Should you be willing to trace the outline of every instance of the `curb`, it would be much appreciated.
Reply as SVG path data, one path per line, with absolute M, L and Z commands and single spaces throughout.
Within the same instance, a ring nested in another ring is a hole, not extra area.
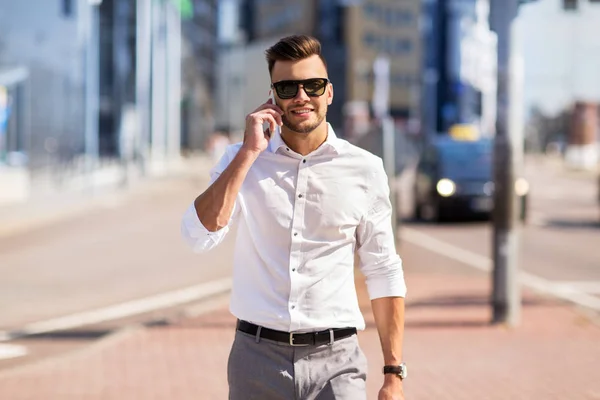
M 21 328 L 8 331 L 0 331 L 0 343 L 30 337 L 37 336 L 54 332 L 67 331 L 79 328 L 142 315 L 179 306 L 184 308 L 184 314 L 193 315 L 191 310 L 185 311 L 188 308 L 192 309 L 193 303 L 208 301 L 231 291 L 232 281 L 230 277 L 218 280 L 206 282 L 193 286 L 155 295 L 110 306 L 29 324 Z M 150 324 L 156 320 L 147 322 Z
M 184 319 L 198 317 L 224 306 L 224 301 L 229 298 L 230 289 L 225 291 L 216 293 L 196 300 L 202 303 L 183 307 L 181 316 L 171 319 L 157 319 L 151 320 L 141 323 L 134 323 L 126 325 L 111 332 L 87 346 L 76 350 L 53 356 L 12 368 L 0 370 L 0 380 L 6 377 L 34 372 L 48 368 L 60 363 L 88 355 L 93 354 L 141 332 L 145 332 L 155 326 L 175 324 L 177 319 Z M 14 339 L 22 339 L 28 336 L 21 336 Z M 0 344 L 4 341 L 0 337 Z
M 0 371 L 0 379 L 10 376 L 32 372 L 42 369 L 51 367 L 56 364 L 72 359 L 85 356 L 85 355 L 92 354 L 129 337 L 145 329 L 144 325 L 139 324 L 135 325 L 130 325 L 117 330 L 94 342 L 90 346 L 63 354 L 47 358 L 12 368 Z

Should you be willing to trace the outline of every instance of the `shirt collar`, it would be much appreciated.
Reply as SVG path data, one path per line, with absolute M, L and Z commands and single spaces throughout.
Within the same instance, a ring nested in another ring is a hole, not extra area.
M 333 129 L 329 123 L 327 123 L 328 127 L 328 133 L 327 137 L 325 141 L 316 151 L 318 151 L 324 148 L 331 148 L 336 154 L 340 154 L 341 148 L 341 140 L 337 138 L 337 137 Z M 281 136 L 281 132 L 279 126 L 275 131 L 271 138 L 269 142 L 269 152 L 276 153 L 280 148 L 287 149 L 287 146 L 283 140 Z

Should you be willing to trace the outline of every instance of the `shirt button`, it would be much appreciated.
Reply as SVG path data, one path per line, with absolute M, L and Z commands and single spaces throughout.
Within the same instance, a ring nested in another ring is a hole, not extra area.
M 295 234 L 294 232 L 294 236 L 297 236 L 298 235 L 297 231 Z
M 301 194 L 299 194 L 298 197 L 301 198 L 304 196 Z
M 304 158 L 303 163 L 306 163 L 306 160 Z
M 295 309 L 295 305 L 293 305 L 292 304 L 291 309 Z
M 294 268 L 293 267 L 292 272 L 295 272 L 296 270 L 296 268 Z
M 290 149 L 288 148 L 285 149 L 288 151 L 290 151 Z

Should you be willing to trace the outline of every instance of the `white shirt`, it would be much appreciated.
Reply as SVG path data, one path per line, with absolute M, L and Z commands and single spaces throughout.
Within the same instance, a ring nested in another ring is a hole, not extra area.
M 358 304 L 354 281 L 355 248 L 359 254 L 361 272 L 365 275 L 370 299 L 395 296 L 405 297 L 406 291 L 401 259 L 396 253 L 391 221 L 391 208 L 388 183 L 381 159 L 335 136 L 330 125 L 326 142 L 308 156 L 297 154 L 286 146 L 278 132 L 273 135 L 267 149 L 261 153 L 250 169 L 237 197 L 232 216 L 227 226 L 215 232 L 210 232 L 202 225 L 192 204 L 183 216 L 181 228 L 183 238 L 197 252 L 208 251 L 221 243 L 232 223 L 239 222 L 234 255 L 233 282 L 229 311 L 236 317 L 268 328 L 289 332 L 305 332 L 341 327 L 355 327 L 360 330 L 364 329 L 365 323 Z M 210 172 L 212 183 L 229 164 L 242 146 L 238 143 L 228 147 L 222 159 Z

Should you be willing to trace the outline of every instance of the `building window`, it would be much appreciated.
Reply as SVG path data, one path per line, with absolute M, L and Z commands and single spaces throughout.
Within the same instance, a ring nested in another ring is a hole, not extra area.
M 62 12 L 63 16 L 68 17 L 74 16 L 73 15 L 73 0 L 63 0 L 61 1 L 62 5 Z

